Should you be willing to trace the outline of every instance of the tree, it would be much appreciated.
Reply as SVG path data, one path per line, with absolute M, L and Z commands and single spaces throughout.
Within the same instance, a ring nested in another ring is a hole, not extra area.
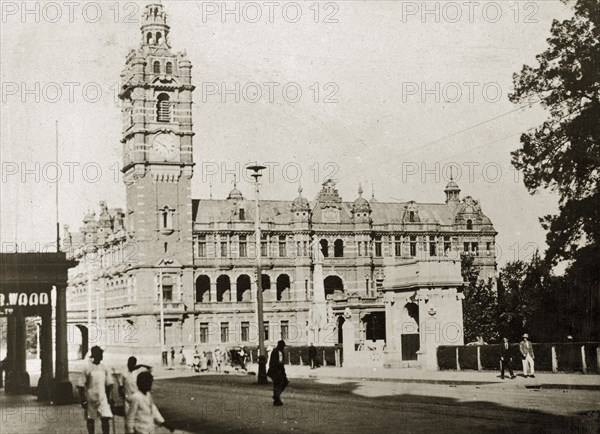
M 521 136 L 521 148 L 512 153 L 512 164 L 523 172 L 525 185 L 533 195 L 542 189 L 557 192 L 559 196 L 559 213 L 540 218 L 547 235 L 548 248 L 544 258 L 552 266 L 562 260 L 570 261 L 564 278 L 551 277 L 555 286 L 547 289 L 554 292 L 560 287 L 570 292 L 567 298 L 564 293 L 555 294 L 554 301 L 562 304 L 560 313 L 573 330 L 577 330 L 581 338 L 598 338 L 597 324 L 600 317 L 600 277 L 598 271 L 598 261 L 600 250 L 600 70 L 597 63 L 600 58 L 600 0 L 561 0 L 567 4 L 573 4 L 574 14 L 572 18 L 561 22 L 553 20 L 547 49 L 536 57 L 539 64 L 535 67 L 524 65 L 520 73 L 513 76 L 514 92 L 509 95 L 511 101 L 519 105 L 535 96 L 549 112 L 549 117 L 542 125 Z
M 462 255 L 461 262 L 461 270 L 463 279 L 469 284 L 464 289 L 463 316 L 465 342 L 475 342 L 480 338 L 486 341 L 494 341 L 498 339 L 498 307 L 497 298 L 493 288 L 493 283 L 491 279 L 485 281 L 478 278 L 479 274 L 479 267 L 475 267 L 473 257 L 469 255 Z
M 520 104 L 534 97 L 538 98 L 542 106 L 550 111 L 550 116 L 542 125 L 521 136 L 521 148 L 512 153 L 513 165 L 523 172 L 525 185 L 532 194 L 544 189 L 558 192 L 560 199 L 559 214 L 546 216 L 542 219 L 543 227 L 548 230 L 546 259 L 554 263 L 563 259 L 579 259 L 578 251 L 587 245 L 598 245 L 600 241 L 600 194 L 598 182 L 600 177 L 600 70 L 598 66 L 600 52 L 600 0 L 578 0 L 574 5 L 574 17 L 563 22 L 553 21 L 547 50 L 537 56 L 538 67 L 524 65 L 520 73 L 513 76 L 514 92 L 509 95 L 510 101 Z M 561 0 L 568 4 L 572 0 Z

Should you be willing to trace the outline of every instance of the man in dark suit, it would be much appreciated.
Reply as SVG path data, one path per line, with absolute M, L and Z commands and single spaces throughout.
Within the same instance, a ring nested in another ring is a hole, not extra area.
M 273 400 L 275 406 L 282 406 L 283 404 L 280 397 L 283 391 L 289 383 L 286 374 L 284 364 L 284 354 L 285 342 L 281 339 L 278 343 L 276 348 L 271 352 L 269 364 L 269 368 L 267 374 L 273 381 Z
M 501 374 L 501 378 L 504 379 L 505 377 L 505 368 L 507 368 L 510 374 L 510 378 L 513 379 L 515 378 L 512 367 L 512 356 L 508 340 L 505 336 L 501 345 L 500 352 Z

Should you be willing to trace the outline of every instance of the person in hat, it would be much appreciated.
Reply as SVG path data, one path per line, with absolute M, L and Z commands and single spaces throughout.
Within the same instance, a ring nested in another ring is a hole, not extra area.
M 95 430 L 95 422 L 99 417 L 101 420 L 102 434 L 109 434 L 110 430 L 110 420 L 113 416 L 111 407 L 114 403 L 112 400 L 112 387 L 114 383 L 111 373 L 107 367 L 101 363 L 103 356 L 103 350 L 98 346 L 91 347 L 91 363 L 84 368 L 79 379 L 78 388 L 82 408 L 84 409 L 88 433 L 94 434 Z
M 533 378 L 535 377 L 534 372 L 534 361 L 535 357 L 533 348 L 532 344 L 529 340 L 528 334 L 524 334 L 522 340 L 519 345 L 520 352 L 522 357 L 523 370 L 523 374 L 526 378 L 528 375 L 528 368 L 529 368 L 531 375 L 529 375 Z
M 286 374 L 284 364 L 284 349 L 286 345 L 284 341 L 280 340 L 277 345 L 277 346 L 271 353 L 269 363 L 269 368 L 267 374 L 273 381 L 273 400 L 275 406 L 282 406 L 281 395 L 282 393 L 289 383 Z
M 501 346 L 500 351 L 501 373 L 501 378 L 504 379 L 505 377 L 505 370 L 507 367 L 510 374 L 510 378 L 514 379 L 515 377 L 512 366 L 512 356 L 509 343 L 508 338 L 504 337 Z
M 311 343 L 308 350 L 309 362 L 311 370 L 316 368 L 316 362 L 317 352 L 316 348 L 313 343 Z

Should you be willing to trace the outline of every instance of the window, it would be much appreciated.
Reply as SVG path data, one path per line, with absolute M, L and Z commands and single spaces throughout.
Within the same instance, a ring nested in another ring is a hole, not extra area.
M 328 257 L 328 242 L 326 239 L 322 239 L 320 242 L 321 247 L 321 251 L 324 257 Z
M 464 249 L 463 249 L 465 253 L 470 251 L 470 243 L 466 242 L 464 242 Z
M 242 322 L 241 325 L 241 341 L 243 342 L 247 342 L 250 340 L 249 337 L 249 322 Z
M 173 299 L 173 281 L 171 276 L 163 276 L 162 283 L 162 289 L 163 301 L 166 302 L 171 302 Z
M 261 256 L 266 257 L 268 256 L 268 243 L 266 237 L 263 237 L 261 241 Z
M 210 301 L 210 280 L 209 276 L 205 275 L 199 275 L 196 281 L 196 303 L 205 303 Z
M 451 244 L 450 237 L 448 236 L 444 236 L 444 255 L 447 256 L 450 254 L 451 250 Z
M 263 322 L 264 332 L 265 340 L 268 341 L 269 341 L 269 321 L 265 321 Z
M 417 243 L 416 236 L 410 236 L 410 256 L 412 257 L 416 257 L 417 253 Z
M 409 211 L 409 222 L 415 222 L 415 212 L 413 211 Z
M 160 74 L 161 70 L 160 66 L 160 62 L 159 61 L 155 61 L 153 64 L 153 70 L 154 74 Z
M 344 245 L 343 240 L 339 239 L 337 239 L 334 243 L 334 257 L 343 257 L 344 255 Z
M 173 72 L 173 66 L 171 62 L 168 62 L 166 65 L 166 74 L 171 75 Z
M 245 219 L 245 210 L 244 208 L 240 208 L 239 211 L 239 219 L 242 221 L 246 220 Z
M 471 249 L 474 255 L 478 255 L 479 254 L 478 249 L 478 243 L 476 242 L 472 243 L 471 244 Z
M 488 256 L 491 255 L 491 244 L 492 244 L 491 242 L 487 242 L 486 245 L 486 253 Z
M 209 324 L 207 323 L 200 323 L 200 328 L 199 332 L 200 336 L 200 343 L 208 343 L 209 331 Z
M 239 238 L 239 257 L 243 258 L 247 256 L 247 239 L 246 235 L 240 235 Z
M 221 257 L 227 257 L 228 255 L 228 243 L 225 241 L 221 241 L 220 244 Z
M 197 246 L 197 256 L 200 257 L 206 257 L 206 235 L 201 235 L 198 237 Z
M 147 44 L 152 44 L 154 43 L 154 39 L 152 33 L 148 33 L 147 35 L 147 39 L 146 40 Z
M 359 241 L 358 244 L 358 256 L 362 256 L 362 242 Z
M 172 231 L 173 227 L 173 223 L 172 212 L 168 207 L 166 207 L 161 210 L 160 211 L 160 229 L 164 231 Z
M 382 241 L 381 236 L 379 236 L 375 238 L 375 256 L 380 257 L 382 256 Z
M 288 340 L 289 332 L 289 322 L 287 321 L 281 321 L 281 339 L 284 340 Z
M 296 244 L 296 253 L 297 257 L 299 257 L 303 256 L 303 251 L 302 242 L 300 241 L 299 240 Z
M 436 237 L 434 236 L 430 236 L 429 239 L 429 255 L 432 256 L 436 256 Z
M 395 256 L 400 257 L 402 256 L 402 245 L 401 238 L 397 236 L 395 239 Z
M 157 122 L 171 122 L 171 105 L 169 95 L 163 93 L 158 96 L 156 109 L 157 115 Z
M 466 229 L 468 230 L 472 230 L 473 228 L 473 223 L 471 219 L 468 219 L 466 223 Z
M 163 39 L 162 40 L 162 36 L 161 32 L 157 32 L 156 35 L 156 42 L 157 44 L 161 44 Z
M 368 242 L 364 242 L 364 256 L 369 256 L 369 244 Z
M 223 343 L 227 343 L 229 340 L 229 323 L 227 322 L 222 322 L 221 325 L 221 342 Z
M 279 237 L 279 257 L 286 257 L 287 255 L 286 240 L 284 236 L 280 236 L 282 237 Z

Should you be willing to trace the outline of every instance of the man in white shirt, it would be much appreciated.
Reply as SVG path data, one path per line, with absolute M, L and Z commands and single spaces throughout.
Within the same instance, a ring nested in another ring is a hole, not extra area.
M 97 346 L 91 347 L 91 363 L 85 367 L 80 377 L 78 384 L 78 389 L 81 401 L 81 405 L 85 412 L 88 434 L 94 434 L 95 430 L 95 420 L 101 418 L 102 434 L 109 434 L 110 428 L 110 420 L 113 416 L 111 409 L 112 402 L 112 388 L 114 383 L 112 378 L 112 374 L 108 368 L 101 363 L 103 356 L 103 350 Z
M 137 364 L 137 358 L 132 356 L 128 359 L 127 366 L 128 370 L 122 374 L 121 378 L 121 382 L 120 393 L 124 400 L 125 412 L 127 412 L 128 406 L 132 396 L 138 389 L 136 382 L 139 373 L 145 371 L 150 371 L 151 367 L 147 365 Z
M 136 382 L 138 390 L 132 395 L 126 416 L 126 428 L 127 434 L 153 434 L 156 425 L 163 426 L 173 432 L 173 430 L 165 421 L 154 403 L 151 392 L 153 377 L 149 371 L 139 372 Z

